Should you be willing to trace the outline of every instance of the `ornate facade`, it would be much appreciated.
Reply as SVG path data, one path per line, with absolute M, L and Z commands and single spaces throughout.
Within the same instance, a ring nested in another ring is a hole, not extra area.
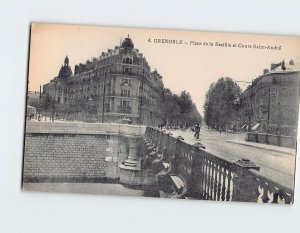
M 300 70 L 299 64 L 296 64 L 292 59 L 289 63 L 281 62 L 276 64 L 272 64 L 270 70 L 265 69 L 263 75 L 255 79 L 252 85 L 247 88 L 244 93 L 246 101 L 247 117 L 252 129 L 259 132 L 264 132 L 277 135 L 296 136 L 297 134 L 297 130 L 299 106 L 299 94 L 300 86 L 299 88 Z
M 53 78 L 50 83 L 43 85 L 43 94 L 48 94 L 54 99 L 57 104 L 64 105 L 68 104 L 73 108 L 81 106 L 77 114 L 74 108 L 72 113 L 77 119 L 98 122 L 126 122 L 134 124 L 153 125 L 157 125 L 161 123 L 160 108 L 161 110 L 161 96 L 163 89 L 163 85 L 162 78 L 156 70 L 152 71 L 144 56 L 135 48 L 131 39 L 128 37 L 123 40 L 121 45 L 102 53 L 100 57 L 87 60 L 85 64 L 81 64 L 75 65 L 74 76 L 69 63 L 69 57 L 65 58 L 64 64 L 61 68 L 57 77 Z

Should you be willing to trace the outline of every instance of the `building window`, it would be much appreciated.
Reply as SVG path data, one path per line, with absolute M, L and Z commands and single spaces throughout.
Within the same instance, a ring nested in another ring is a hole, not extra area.
M 110 104 L 108 100 L 105 104 L 105 110 L 106 112 L 110 112 Z
M 130 107 L 130 102 L 126 100 L 121 100 L 120 102 L 120 106 L 123 107 Z
M 123 69 L 123 73 L 125 74 L 129 74 L 127 75 L 131 74 L 132 69 L 128 67 L 124 67 Z
M 131 79 L 129 78 L 123 78 L 122 81 L 122 85 L 129 86 L 131 85 Z
M 130 90 L 122 89 L 121 92 L 121 96 L 124 96 L 129 97 L 130 95 Z
M 132 59 L 130 58 L 123 58 L 123 63 L 128 64 L 132 64 Z

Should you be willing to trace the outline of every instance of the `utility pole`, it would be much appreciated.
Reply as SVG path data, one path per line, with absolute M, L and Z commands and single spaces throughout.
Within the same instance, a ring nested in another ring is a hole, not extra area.
M 249 125 L 248 132 L 251 132 L 252 124 L 251 126 L 252 116 L 254 112 L 253 110 L 254 106 L 253 102 L 254 94 L 254 82 L 252 78 L 251 86 L 251 90 L 250 105 L 251 110 L 250 108 L 251 113 L 250 111 L 249 121 Z
M 140 123 L 142 126 L 143 121 L 142 120 L 142 114 L 143 100 L 143 86 L 144 72 L 144 66 L 143 68 L 143 74 L 142 76 L 140 90 L 141 88 L 140 92 L 140 96 L 141 94 L 140 99 Z
M 57 78 L 55 78 L 54 83 L 55 90 L 54 95 L 54 99 L 52 107 L 52 122 L 54 122 L 55 109 L 56 97 L 57 82 Z
M 103 87 L 102 102 L 102 124 L 104 121 L 104 114 L 105 110 L 104 106 L 105 102 L 105 96 L 106 86 L 105 88 L 106 84 L 106 73 L 105 71 L 103 82 Z
M 280 99 L 278 87 L 277 82 L 276 83 L 276 104 L 277 120 L 277 126 L 276 133 L 275 133 L 278 137 L 277 145 L 280 146 L 281 146 L 281 123 L 282 119 L 281 108 L 281 99 Z
M 253 105 L 254 89 L 254 81 L 253 78 L 251 82 L 245 81 L 235 81 L 238 82 L 247 83 L 251 84 L 250 102 L 250 114 L 248 114 L 248 130 L 246 131 L 251 132 L 251 128 L 252 128 L 251 124 L 253 112 Z
M 41 101 L 41 86 L 40 84 L 40 88 L 39 99 L 39 105 L 38 103 L 39 109 L 38 108 L 39 112 L 39 115 L 38 118 L 40 122 L 41 114 L 41 109 L 40 105 Z
M 270 131 L 269 129 L 270 119 L 270 109 L 271 95 L 271 88 L 269 85 L 269 94 L 268 103 L 268 107 L 267 122 L 267 133 L 271 132 Z

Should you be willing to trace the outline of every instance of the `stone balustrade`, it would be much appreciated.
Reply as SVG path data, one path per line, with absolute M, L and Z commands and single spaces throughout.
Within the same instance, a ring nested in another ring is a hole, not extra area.
M 144 141 L 145 141 L 146 164 L 152 164 L 154 171 L 158 173 L 159 182 L 163 191 L 171 196 L 175 193 L 180 197 L 220 201 L 237 201 L 267 203 L 284 203 L 289 204 L 293 202 L 293 190 L 290 189 L 270 179 L 259 172 L 260 168 L 247 159 L 241 160 L 234 163 L 218 157 L 197 146 L 190 145 L 186 143 L 181 139 L 173 137 L 163 131 L 147 127 Z M 175 175 L 181 180 L 185 187 L 180 190 L 176 189 L 176 185 L 172 179 Z M 164 165 L 159 168 L 158 163 L 167 164 L 167 169 Z
M 294 194 L 292 190 L 261 174 L 258 166 L 245 159 L 234 162 L 224 159 L 206 151 L 200 143 L 193 145 L 188 144 L 180 137 L 176 138 L 164 131 L 148 127 L 122 124 L 95 123 L 27 122 L 25 138 L 23 178 L 25 182 L 106 182 L 112 180 L 128 185 L 147 186 L 160 192 L 160 197 L 177 198 L 186 198 L 221 201 L 235 201 L 269 203 L 292 203 Z

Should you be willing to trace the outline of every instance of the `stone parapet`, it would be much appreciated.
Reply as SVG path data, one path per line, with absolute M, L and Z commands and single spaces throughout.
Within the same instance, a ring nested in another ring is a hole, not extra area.
M 145 135 L 146 126 L 134 125 L 125 124 L 103 123 L 94 123 L 72 122 L 26 122 L 26 133 L 41 133 L 64 134 L 95 134 L 108 135 L 121 134 L 125 136 L 129 135 L 136 136 Z
M 146 127 L 142 126 L 121 124 L 95 123 L 64 122 L 26 122 L 26 126 L 24 150 L 24 163 L 23 176 L 25 182 L 87 182 L 105 179 L 119 179 L 119 165 L 127 159 L 126 149 L 127 137 L 141 137 L 145 132 Z

